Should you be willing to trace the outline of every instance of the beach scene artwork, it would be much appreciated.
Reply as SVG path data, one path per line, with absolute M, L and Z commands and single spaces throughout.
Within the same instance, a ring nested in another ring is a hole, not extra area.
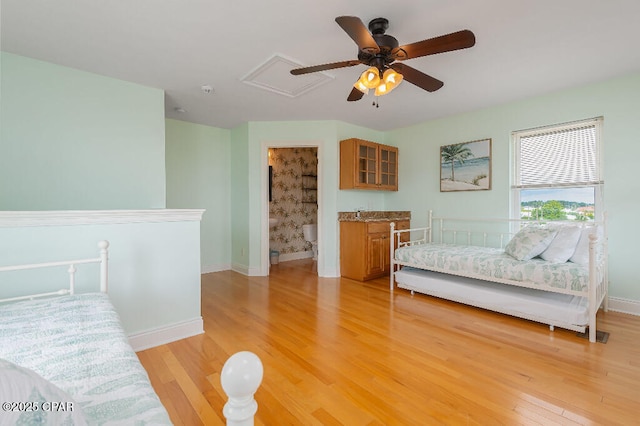
M 486 190 L 491 189 L 491 139 L 483 139 L 474 141 L 443 146 L 440 147 L 441 161 L 441 169 L 440 192 L 463 191 Z

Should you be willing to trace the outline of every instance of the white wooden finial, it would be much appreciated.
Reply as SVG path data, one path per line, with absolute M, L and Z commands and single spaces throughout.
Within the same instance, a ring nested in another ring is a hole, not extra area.
M 224 364 L 221 375 L 221 384 L 225 392 L 229 398 L 223 409 L 223 414 L 227 420 L 227 426 L 254 426 L 254 416 L 257 411 L 257 403 L 254 398 L 254 395 L 262 381 L 263 375 L 263 366 L 258 356 L 251 352 L 245 351 L 241 351 L 231 356 Z

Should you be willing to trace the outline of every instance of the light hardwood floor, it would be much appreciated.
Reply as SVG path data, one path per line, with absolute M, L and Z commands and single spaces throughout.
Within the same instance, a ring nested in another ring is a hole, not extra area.
M 247 350 L 257 353 L 264 365 L 264 381 L 255 396 L 258 406 L 255 425 L 418 425 L 441 424 L 640 424 L 640 317 L 613 312 L 599 313 L 599 329 L 610 332 L 609 342 L 592 344 L 568 330 L 550 331 L 547 326 L 396 289 L 391 295 L 385 278 L 363 283 L 347 279 L 318 278 L 311 260 L 298 260 L 273 266 L 270 277 L 248 277 L 229 271 L 202 275 L 202 310 L 205 334 L 137 353 L 175 425 L 224 424 L 222 408 L 226 400 L 220 384 L 220 372 L 226 359 L 235 352 Z

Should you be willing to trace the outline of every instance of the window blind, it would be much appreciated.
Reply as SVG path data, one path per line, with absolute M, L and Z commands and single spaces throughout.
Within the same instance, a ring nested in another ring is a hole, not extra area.
M 599 174 L 597 146 L 597 133 L 596 122 L 592 120 L 589 124 L 582 123 L 573 127 L 567 127 L 550 131 L 542 129 L 538 132 L 529 132 L 519 135 L 518 153 L 519 170 L 517 174 L 515 183 L 517 188 L 528 188 L 558 186 L 592 185 L 601 183 Z

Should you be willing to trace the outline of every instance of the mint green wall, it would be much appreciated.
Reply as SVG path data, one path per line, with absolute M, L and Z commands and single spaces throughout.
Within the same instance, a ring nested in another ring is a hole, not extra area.
M 266 157 L 262 158 L 262 146 L 299 146 L 304 143 L 319 146 L 321 174 L 321 230 L 323 237 L 321 270 L 328 275 L 337 275 L 338 258 L 337 211 L 384 208 L 384 194 L 370 191 L 339 191 L 339 140 L 354 137 L 383 142 L 384 133 L 344 123 L 331 121 L 269 122 L 251 122 L 229 131 L 167 119 L 166 131 L 167 143 L 167 205 L 171 208 L 207 208 L 202 224 L 202 253 L 203 271 L 219 270 L 222 265 L 230 263 L 233 269 L 251 275 L 261 275 L 267 266 L 268 254 L 263 253 L 262 199 L 266 190 Z M 216 155 L 216 160 L 208 160 L 209 155 Z M 211 170 L 214 165 L 220 166 L 221 170 Z M 227 149 L 217 149 L 227 143 Z
M 163 91 L 2 52 L 0 56 L 0 118 L 0 210 L 104 210 L 165 208 L 165 128 Z M 50 260 L 97 255 L 97 240 L 108 239 L 111 243 L 111 297 L 129 334 L 165 327 L 200 318 L 200 222 L 120 225 L 64 226 L 0 228 L 0 258 L 3 264 Z M 82 281 L 83 272 L 79 272 L 78 279 Z M 87 247 L 81 252 L 76 251 L 80 247 Z
M 230 142 L 231 132 L 227 130 L 169 119 L 166 119 L 166 144 L 167 208 L 201 208 L 206 210 L 201 223 L 201 261 L 203 273 L 231 269 L 231 239 L 230 218 L 231 204 L 230 185 L 231 177 Z
M 0 266 L 99 257 L 97 242 L 104 239 L 110 241 L 109 256 L 109 296 L 117 310 L 125 330 L 129 335 L 200 319 L 200 296 L 199 221 L 179 222 L 27 227 L 0 228 Z M 99 271 L 96 265 L 77 265 L 77 292 L 99 291 Z M 11 292 L 11 279 L 19 280 L 31 271 L 3 272 L 1 279 L 0 298 L 14 296 Z M 66 267 L 48 269 L 46 282 L 69 284 Z M 26 294 L 41 291 L 51 291 L 40 286 L 43 281 L 21 279 L 20 291 Z
M 233 269 L 248 273 L 249 265 L 250 232 L 249 221 L 250 198 L 249 197 L 249 171 L 250 167 L 249 160 L 248 138 L 249 128 L 247 123 L 231 131 L 231 146 L 230 150 L 231 162 L 231 223 L 230 221 L 232 244 L 231 260 Z
M 1 127 L 0 132 L 0 210 L 140 209 L 165 207 L 164 122 L 164 95 L 163 91 L 2 52 L 0 59 L 1 72 L 0 81 L 2 95 L 0 102 Z
M 246 206 L 249 213 L 247 225 L 249 232 L 246 238 L 249 250 L 249 262 L 247 266 L 250 271 L 258 271 L 264 268 L 269 256 L 261 250 L 262 245 L 263 213 L 262 198 L 265 187 L 267 156 L 263 157 L 263 148 L 274 146 L 298 146 L 310 144 L 318 146 L 320 189 L 319 228 L 322 235 L 322 245 L 319 249 L 322 253 L 318 267 L 319 273 L 328 276 L 335 276 L 338 272 L 338 236 L 337 211 L 353 210 L 361 206 L 383 206 L 383 195 L 364 192 L 338 190 L 339 176 L 339 142 L 341 138 L 354 137 L 382 141 L 383 133 L 343 123 L 331 121 L 297 121 L 293 122 L 252 122 L 248 124 L 248 151 L 246 159 L 248 160 L 248 197 Z M 232 144 L 237 141 L 233 137 Z M 233 210 L 237 209 L 234 203 Z
M 263 143 L 267 146 L 296 146 L 302 143 L 318 145 L 319 182 L 320 192 L 318 196 L 322 204 L 319 209 L 318 221 L 320 230 L 324 238 L 324 247 L 319 247 L 323 252 L 318 269 L 321 274 L 323 270 L 335 271 L 337 263 L 335 256 L 336 234 L 336 208 L 337 168 L 336 131 L 335 123 L 331 121 L 301 121 L 299 122 L 250 122 L 249 127 L 249 178 L 250 196 L 252 208 L 249 215 L 250 227 L 251 268 L 257 270 L 264 267 L 268 260 L 268 253 L 263 253 L 261 249 L 262 243 L 263 213 L 262 196 L 262 190 L 267 187 L 265 173 L 267 162 L 267 156 L 263 157 Z
M 640 208 L 640 180 L 637 173 L 637 160 L 640 156 L 640 144 L 637 137 L 640 120 L 640 73 L 600 83 L 540 96 L 533 98 L 425 123 L 387 133 L 387 142 L 400 148 L 400 192 L 386 194 L 385 207 L 411 210 L 413 217 L 412 225 L 425 225 L 427 209 L 433 209 L 435 214 L 445 216 L 463 216 L 508 217 L 510 205 L 510 135 L 512 131 L 600 116 L 604 117 L 603 139 L 604 143 L 605 209 L 608 213 L 611 296 L 640 301 L 640 292 L 635 265 L 636 257 L 635 243 L 640 240 L 640 229 L 633 223 Z M 493 146 L 492 161 L 492 191 L 439 193 L 439 146 L 449 144 L 475 140 L 492 137 Z
M 640 75 L 636 74 L 599 83 L 433 121 L 388 132 L 379 132 L 336 121 L 281 122 L 252 122 L 229 131 L 167 120 L 167 150 L 162 91 L 5 53 L 0 57 L 0 123 L 0 210 L 111 209 L 163 208 L 168 202 L 174 207 L 206 208 L 203 225 L 203 268 L 216 268 L 229 262 L 236 269 L 254 273 L 264 268 L 267 259 L 262 252 L 262 199 L 265 188 L 263 145 L 293 146 L 297 143 L 317 143 L 321 157 L 323 264 L 318 266 L 329 275 L 338 271 L 338 247 L 337 212 L 359 208 L 412 210 L 414 226 L 426 224 L 426 210 L 433 209 L 440 215 L 508 216 L 509 210 L 510 132 L 517 130 L 604 115 L 605 207 L 609 214 L 611 295 L 640 301 L 640 286 L 635 284 L 633 244 L 640 236 L 631 221 L 640 206 L 636 196 L 640 183 L 635 174 L 640 145 L 634 137 L 640 116 Z M 400 192 L 338 191 L 339 140 L 355 136 L 400 147 Z M 492 191 L 453 193 L 439 193 L 439 146 L 490 137 L 493 141 Z M 201 159 L 216 148 L 213 170 Z M 209 179 L 216 180 L 228 175 L 229 181 L 206 184 Z M 228 141 L 227 152 L 219 151 Z

